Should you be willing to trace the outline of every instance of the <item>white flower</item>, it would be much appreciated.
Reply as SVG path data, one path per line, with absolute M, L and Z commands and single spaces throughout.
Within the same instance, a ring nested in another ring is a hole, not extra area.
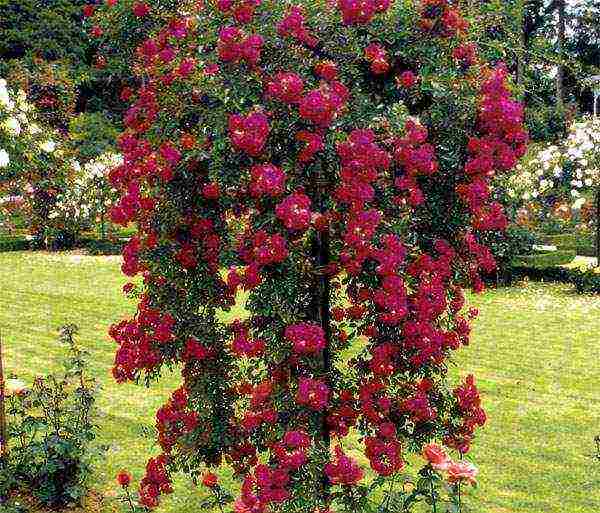
M 14 103 L 11 99 L 8 92 L 7 88 L 7 84 L 4 79 L 0 79 L 0 106 L 4 106 L 10 113 L 14 108 Z
M 10 158 L 9 155 L 6 150 L 2 149 L 0 149 L 0 168 L 8 166 L 10 162 Z
M 16 136 L 20 135 L 21 131 L 21 125 L 18 119 L 14 117 L 10 117 L 5 121 L 3 125 L 6 131 L 10 134 Z
M 8 396 L 19 394 L 26 390 L 26 385 L 23 381 L 16 379 L 7 379 L 5 382 L 5 395 Z
M 29 125 L 28 126 L 28 132 L 32 135 L 36 135 L 40 133 L 41 133 L 41 129 L 38 124 L 33 123 Z
M 587 187 L 588 187 L 592 186 L 593 182 L 594 181 L 590 178 L 586 178 L 584 182 Z
M 48 153 L 52 153 L 55 151 L 56 147 L 56 143 L 52 140 L 48 140 L 40 145 L 40 148 L 44 151 Z
M 585 204 L 586 200 L 584 197 L 580 197 L 572 204 L 572 208 L 576 210 L 580 210 L 583 205 Z

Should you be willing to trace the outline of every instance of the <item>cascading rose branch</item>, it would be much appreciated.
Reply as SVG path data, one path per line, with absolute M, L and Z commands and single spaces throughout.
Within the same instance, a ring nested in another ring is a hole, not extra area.
M 119 381 L 156 378 L 164 365 L 179 364 L 184 382 L 156 417 L 162 455 L 150 460 L 140 487 L 141 503 L 152 508 L 171 489 L 170 474 L 180 468 L 198 478 L 205 468 L 228 463 L 244 481 L 235 512 L 323 511 L 341 501 L 360 509 L 374 473 L 380 486 L 404 469 L 406 456 L 436 439 L 464 454 L 485 417 L 472 376 L 452 391 L 447 382 L 447 363 L 453 351 L 469 342 L 471 312 L 464 313 L 463 284 L 482 289 L 480 271 L 491 272 L 495 264 L 489 250 L 478 241 L 480 231 L 503 229 L 507 223 L 500 206 L 490 201 L 489 179 L 514 167 L 527 142 L 521 106 L 511 100 L 505 70 L 482 63 L 468 37 L 468 25 L 455 7 L 445 0 L 416 2 L 352 0 L 304 2 L 224 0 L 178 9 L 173 2 L 122 2 L 99 11 L 92 21 L 110 38 L 115 15 L 149 26 L 148 19 L 167 21 L 134 52 L 146 75 L 125 116 L 126 129 L 119 141 L 126 162 L 110 174 L 123 196 L 111 214 L 115 223 L 136 223 L 139 230 L 124 251 L 123 272 L 144 277 L 142 290 L 128 284 L 127 292 L 140 297 L 137 315 L 110 328 L 118 347 L 113 375 Z M 373 470 L 365 469 L 341 448 L 346 438 L 357 440 Z M 246 318 L 232 318 L 239 291 L 247 291 Z M 450 482 L 473 478 L 467 464 L 454 466 Z

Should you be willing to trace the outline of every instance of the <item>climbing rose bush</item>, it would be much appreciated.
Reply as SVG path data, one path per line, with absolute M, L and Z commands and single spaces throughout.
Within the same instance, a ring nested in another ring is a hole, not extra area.
M 426 499 L 430 503 L 453 499 L 461 483 L 474 482 L 476 470 L 462 459 L 486 418 L 473 377 L 451 386 L 446 374 L 454 352 L 469 341 L 475 311 L 466 311 L 463 286 L 482 291 L 481 271 L 492 272 L 496 262 L 480 240 L 484 231 L 505 229 L 507 221 L 499 204 L 491 200 L 490 179 L 511 171 L 526 150 L 523 110 L 512 98 L 505 68 L 490 68 L 469 39 L 469 26 L 453 2 L 220 0 L 215 2 L 111 2 L 89 16 L 90 27 L 115 41 L 140 39 L 139 46 L 131 52 L 131 69 L 140 69 L 140 87 L 123 92 L 130 102 L 119 141 L 125 162 L 109 174 L 122 196 L 112 210 L 112 221 L 125 225 L 135 222 L 138 232 L 124 250 L 123 273 L 144 280 L 126 285 L 125 292 L 139 299 L 137 314 L 111 327 L 110 333 L 118 346 L 113 371 L 116 381 L 144 380 L 150 385 L 164 367 L 180 367 L 183 382 L 155 416 L 161 453 L 150 460 L 138 488 L 141 504 L 152 509 L 172 490 L 172 474 L 181 469 L 214 490 L 215 470 L 227 464 L 242 483 L 233 510 L 239 513 L 367 511 L 384 485 L 386 494 L 379 511 L 396 511 Z M 457 454 L 455 459 L 425 456 L 412 491 L 394 487 L 410 456 L 441 442 Z M 442 484 L 448 483 L 451 497 L 446 500 Z M 355 443 L 364 456 L 347 449 Z

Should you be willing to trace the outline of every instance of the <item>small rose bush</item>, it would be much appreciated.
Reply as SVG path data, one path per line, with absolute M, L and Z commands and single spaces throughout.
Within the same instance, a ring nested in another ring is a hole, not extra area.
M 16 378 L 7 379 L 3 387 L 4 406 L 7 416 L 7 440 L 3 440 L 3 457 L 0 463 L 0 510 L 9 512 L 15 495 L 24 494 L 32 497 L 48 508 L 58 509 L 79 504 L 89 490 L 94 465 L 105 450 L 95 442 L 97 433 L 95 400 L 98 392 L 98 386 L 95 380 L 88 375 L 88 354 L 78 346 L 74 339 L 77 327 L 70 325 L 60 329 L 60 340 L 66 347 L 66 355 L 63 372 L 36 376 L 30 384 Z
M 125 161 L 109 173 L 121 197 L 110 212 L 114 223 L 136 225 L 137 233 L 123 251 L 123 273 L 143 277 L 140 285 L 127 284 L 124 292 L 138 299 L 137 313 L 110 328 L 117 347 L 113 373 L 116 381 L 155 381 L 165 366 L 181 369 L 181 384 L 155 415 L 160 454 L 150 459 L 137 491 L 140 506 L 153 509 L 172 488 L 172 473 L 182 470 L 214 492 L 215 506 L 223 507 L 218 470 L 228 464 L 241 484 L 232 507 L 236 513 L 366 511 L 407 511 L 417 502 L 460 509 L 460 486 L 475 481 L 476 470 L 464 458 L 486 417 L 473 375 L 451 385 L 447 370 L 453 354 L 469 341 L 475 311 L 465 308 L 464 286 L 482 290 L 481 273 L 492 272 L 496 264 L 482 234 L 505 229 L 508 220 L 492 194 L 491 179 L 510 172 L 527 150 L 522 106 L 513 100 L 506 68 L 488 66 L 469 37 L 469 26 L 454 2 L 369 0 L 310 1 L 230 0 L 207 2 L 123 1 L 88 7 L 89 30 L 110 42 L 129 41 L 128 67 L 138 73 L 139 87 L 122 91 L 129 104 L 118 145 Z M 408 456 L 425 452 L 420 467 L 408 473 Z M 245 314 L 236 318 L 231 308 L 244 296 Z M 357 441 L 362 460 L 349 450 L 348 440 Z M 405 478 L 416 484 L 408 491 L 398 483 Z M 119 479 L 129 495 L 130 479 Z

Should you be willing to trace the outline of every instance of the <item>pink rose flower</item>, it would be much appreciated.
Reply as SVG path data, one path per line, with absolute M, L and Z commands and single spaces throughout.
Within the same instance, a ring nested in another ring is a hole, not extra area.
M 452 463 L 446 451 L 443 447 L 439 445 L 434 443 L 430 443 L 423 448 L 422 454 L 423 458 L 427 460 L 431 465 L 434 469 L 443 471 L 447 470 L 450 464 Z
M 476 482 L 475 476 L 476 477 L 478 473 L 478 469 L 472 464 L 468 462 L 463 460 L 464 461 L 451 462 L 447 469 L 448 473 L 448 483 L 457 483 L 464 481 L 471 483 L 473 486 Z

